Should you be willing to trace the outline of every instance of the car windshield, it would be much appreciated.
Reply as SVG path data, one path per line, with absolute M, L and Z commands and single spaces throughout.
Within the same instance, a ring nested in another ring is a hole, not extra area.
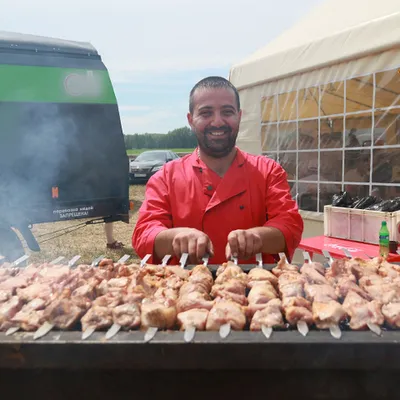
M 143 152 L 134 160 L 137 161 L 165 161 L 166 159 L 166 153 L 162 152 Z

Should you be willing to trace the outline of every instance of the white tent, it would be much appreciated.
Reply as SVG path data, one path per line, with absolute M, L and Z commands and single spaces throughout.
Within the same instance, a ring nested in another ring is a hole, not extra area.
M 238 144 L 243 149 L 256 154 L 261 154 L 261 97 L 314 86 L 324 83 L 400 66 L 400 0 L 327 0 L 315 9 L 305 18 L 264 47 L 230 69 L 230 81 L 239 89 L 243 111 L 241 129 L 239 133 Z

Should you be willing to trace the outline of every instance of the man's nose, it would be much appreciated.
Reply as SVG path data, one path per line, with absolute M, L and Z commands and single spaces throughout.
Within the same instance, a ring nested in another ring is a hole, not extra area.
M 223 117 L 220 112 L 215 112 L 213 116 L 213 124 L 216 128 L 217 127 L 225 125 L 225 123 Z

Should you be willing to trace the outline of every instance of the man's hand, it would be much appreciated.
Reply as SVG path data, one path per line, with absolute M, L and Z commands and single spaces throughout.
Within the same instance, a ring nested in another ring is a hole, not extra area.
M 177 233 L 173 239 L 172 244 L 174 254 L 179 258 L 181 257 L 182 253 L 189 253 L 189 262 L 194 263 L 199 263 L 203 257 L 207 254 L 211 257 L 214 255 L 213 250 L 213 246 L 208 236 L 204 233 L 196 229 L 188 228 L 184 228 Z
M 235 230 L 231 232 L 228 236 L 228 242 L 226 248 L 226 259 L 229 260 L 233 256 L 237 257 L 240 259 L 248 259 L 252 257 L 258 253 L 262 253 L 263 245 L 261 235 L 253 230 L 249 229 L 250 230 Z

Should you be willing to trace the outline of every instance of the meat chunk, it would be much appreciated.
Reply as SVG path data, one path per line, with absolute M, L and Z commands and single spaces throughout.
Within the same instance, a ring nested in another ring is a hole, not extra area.
M 258 281 L 251 289 L 248 295 L 248 300 L 249 304 L 258 304 L 267 303 L 271 300 L 277 297 L 277 293 L 272 285 L 269 281 Z
M 249 271 L 248 276 L 248 288 L 252 288 L 256 282 L 264 281 L 268 281 L 275 287 L 277 286 L 278 282 L 278 278 L 269 271 L 261 268 L 253 268 Z
M 281 258 L 279 262 L 278 261 L 277 266 L 272 269 L 272 272 L 275 276 L 280 277 L 281 274 L 285 272 L 297 272 L 299 271 L 299 267 L 288 263 L 285 257 L 283 258 Z
M 246 318 L 244 310 L 240 305 L 234 302 L 221 300 L 221 301 L 215 303 L 213 307 L 209 312 L 206 325 L 206 330 L 211 331 L 219 330 L 220 327 L 225 324 L 230 323 L 232 330 L 242 330 L 246 324 Z
M 333 325 L 337 325 L 346 317 L 346 313 L 341 304 L 333 300 L 325 302 L 314 301 L 312 307 L 312 313 L 315 324 L 317 328 L 322 329 L 329 329 Z
M 322 302 L 327 302 L 331 300 L 338 300 L 337 296 L 333 287 L 327 284 L 318 285 L 312 284 L 305 284 L 304 289 L 305 294 L 307 299 L 311 301 Z
M 218 274 L 218 270 L 217 273 L 217 277 L 215 281 L 215 284 L 222 284 L 233 279 L 241 283 L 246 286 L 247 284 L 248 278 L 247 274 L 243 272 L 243 270 L 239 267 L 235 265 L 231 265 L 224 269 L 222 273 Z
M 52 287 L 48 284 L 38 283 L 34 283 L 24 288 L 19 288 L 16 290 L 17 294 L 20 298 L 22 300 L 25 302 L 29 302 L 36 298 L 42 298 L 46 299 L 51 297 L 53 292 Z
M 171 329 L 174 327 L 176 320 L 176 315 L 177 315 L 175 307 L 167 307 L 162 304 L 158 303 L 143 303 L 142 306 L 141 321 L 141 325 L 144 330 L 150 327 L 155 327 L 161 329 Z
M 21 308 L 23 304 L 23 302 L 17 296 L 13 296 L 13 297 L 0 305 L 0 331 L 2 330 L 6 330 L 13 325 L 11 323 L 10 321 Z
M 141 323 L 141 317 L 140 308 L 138 304 L 132 303 L 130 304 L 122 304 L 116 307 L 112 311 L 112 315 L 114 323 L 118 324 L 122 327 L 126 329 L 134 329 L 139 327 Z
M 206 329 L 206 325 L 207 319 L 209 312 L 207 309 L 202 309 L 195 308 L 182 312 L 177 315 L 177 323 L 181 330 L 185 330 L 188 327 L 194 327 L 198 330 L 203 331 Z
M 278 299 L 273 299 L 266 304 L 264 308 L 255 312 L 251 320 L 250 329 L 252 331 L 256 331 L 261 330 L 262 326 L 273 328 L 283 327 L 284 323 L 282 313 L 282 302 Z
M 311 303 L 303 297 L 291 297 L 287 298 L 284 298 L 282 302 L 282 307 L 284 311 L 287 322 L 291 325 L 296 325 L 298 321 L 303 321 L 310 325 L 313 323 L 313 319 L 311 311 Z
M 214 302 L 209 295 L 205 293 L 195 292 L 192 292 L 180 297 L 177 302 L 176 309 L 177 307 L 177 312 L 181 313 L 188 310 L 193 309 L 204 309 L 209 310 L 213 307 Z
M 382 314 L 384 315 L 385 319 L 390 326 L 394 328 L 400 328 L 400 303 L 391 303 L 383 305 L 382 310 Z
M 89 328 L 95 328 L 96 330 L 100 330 L 108 328 L 113 324 L 112 309 L 108 307 L 104 306 L 97 305 L 93 305 L 83 317 L 81 318 L 82 330 L 85 331 Z
M 246 285 L 241 280 L 231 279 L 221 284 L 215 284 L 212 288 L 211 292 L 211 296 L 215 298 L 220 298 L 233 301 L 239 304 L 243 305 L 247 305 L 247 299 L 245 293 Z
M 72 328 L 79 320 L 83 316 L 87 309 L 90 305 L 90 302 L 88 302 L 87 306 L 82 307 L 82 304 L 76 303 L 71 299 L 64 299 L 66 298 L 53 301 L 45 310 L 43 314 L 44 319 L 52 324 L 59 329 L 63 330 Z
M 326 278 L 322 275 L 315 269 L 306 263 L 301 269 L 301 273 L 307 281 L 308 283 L 313 284 L 328 284 L 328 282 Z

